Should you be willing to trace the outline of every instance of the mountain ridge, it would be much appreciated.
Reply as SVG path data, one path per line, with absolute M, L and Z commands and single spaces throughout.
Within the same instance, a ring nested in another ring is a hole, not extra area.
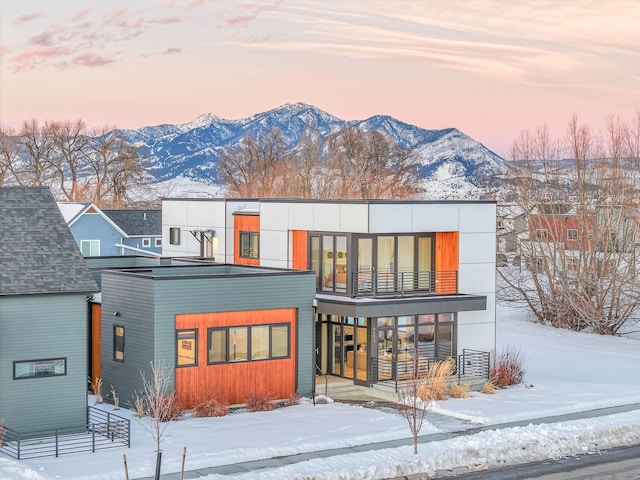
M 449 172 L 458 187 L 448 190 L 447 197 L 472 198 L 486 193 L 486 185 L 506 171 L 506 162 L 479 142 L 453 127 L 439 130 L 428 130 L 400 121 L 389 115 L 375 115 L 364 120 L 343 120 L 314 106 L 302 103 L 285 105 L 241 119 L 228 120 L 211 113 L 206 113 L 189 122 L 181 124 L 166 124 L 119 131 L 128 141 L 141 148 L 142 152 L 149 158 L 151 165 L 148 170 L 158 182 L 169 180 L 180 176 L 205 183 L 217 184 L 216 166 L 223 149 L 236 147 L 242 139 L 249 135 L 258 136 L 262 131 L 277 128 L 283 132 L 284 140 L 288 147 L 295 145 L 304 131 L 311 128 L 323 137 L 347 127 L 381 131 L 402 147 L 413 149 L 420 162 L 420 174 L 425 182 L 433 187 L 435 181 L 447 183 L 448 178 L 444 172 Z

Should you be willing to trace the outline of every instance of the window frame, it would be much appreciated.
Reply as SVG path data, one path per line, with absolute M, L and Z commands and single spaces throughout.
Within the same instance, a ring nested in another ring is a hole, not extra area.
M 247 231 L 239 231 L 239 258 L 255 259 L 259 259 L 260 240 L 260 236 L 259 232 Z M 253 238 L 257 242 L 254 250 L 252 253 Z M 248 245 L 245 250 L 243 239 L 247 239 Z
M 124 363 L 125 359 L 125 325 L 115 324 L 113 326 L 113 360 L 120 363 Z M 118 337 L 121 337 L 121 349 L 118 349 Z M 117 332 L 118 328 L 122 330 L 122 335 L 118 335 Z M 118 353 L 121 353 L 121 358 L 118 358 Z
M 214 365 L 231 364 L 275 360 L 279 360 L 291 358 L 291 340 L 290 336 L 291 328 L 291 324 L 287 322 L 274 323 L 250 325 L 233 325 L 225 327 L 211 327 L 207 328 L 207 365 Z M 230 330 L 242 328 L 246 330 L 247 354 L 247 359 L 232 359 L 232 342 L 230 338 Z M 253 334 L 254 329 L 268 327 L 268 357 L 254 358 L 253 345 Z M 211 339 L 212 332 L 223 332 L 224 336 L 224 344 L 226 349 L 224 361 L 210 361 Z M 278 355 L 274 354 L 274 328 L 285 328 L 286 342 L 284 346 L 286 353 L 282 355 Z
M 579 238 L 579 232 L 577 228 L 567 228 L 567 241 L 577 241 Z
M 198 363 L 198 328 L 189 328 L 187 329 L 176 329 L 175 344 L 176 349 L 175 354 L 175 368 L 184 368 L 197 367 Z M 179 341 L 192 340 L 194 348 L 193 359 L 193 363 L 185 363 L 181 364 L 179 354 Z M 191 334 L 189 337 L 185 336 L 181 339 L 181 334 L 185 335 L 187 334 Z
M 162 238 L 158 237 L 157 236 L 154 240 L 154 245 L 157 249 L 158 248 L 162 247 Z
M 85 257 L 100 256 L 100 251 L 101 247 L 99 239 L 84 239 L 80 241 L 80 250 L 83 256 Z M 89 245 L 89 254 L 87 255 L 84 254 L 84 245 Z M 94 253 L 94 247 L 97 246 L 97 253 Z
M 536 228 L 535 233 L 535 237 L 537 241 L 549 241 L 549 230 L 546 228 Z
M 63 376 L 67 376 L 67 357 L 54 357 L 56 358 L 35 359 L 29 360 L 25 360 L 13 361 L 13 380 L 20 380 L 36 378 L 42 378 Z M 36 363 L 49 362 L 54 362 L 56 361 L 62 361 L 63 363 L 64 373 L 53 373 L 37 374 L 37 368 Z M 33 374 L 28 375 L 24 376 L 16 376 L 16 368 L 18 364 L 27 364 L 29 363 L 33 363 Z
M 142 247 L 145 248 L 150 248 L 151 246 L 151 238 L 146 237 L 142 239 Z
M 169 227 L 169 244 L 172 245 L 180 245 L 181 243 L 181 235 L 180 228 L 178 227 Z

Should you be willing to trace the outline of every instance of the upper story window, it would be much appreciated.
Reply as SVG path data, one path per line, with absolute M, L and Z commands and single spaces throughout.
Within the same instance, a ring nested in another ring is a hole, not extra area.
M 162 239 L 160 238 L 155 238 L 155 247 L 158 248 L 162 246 Z
M 577 229 L 569 228 L 571 229 L 567 229 L 567 240 L 570 241 L 577 241 L 578 239 L 578 229 Z
M 83 256 L 100 256 L 100 240 L 81 240 L 81 251 Z
M 242 232 L 241 230 L 240 234 L 240 257 L 244 258 L 259 259 L 259 232 Z
M 118 325 L 113 325 L 113 352 L 114 350 L 113 359 L 119 362 L 124 362 L 124 335 L 125 331 L 124 326 Z
M 169 230 L 169 243 L 172 245 L 180 245 L 180 229 L 177 227 L 171 227 Z
M 535 231 L 536 239 L 540 241 L 548 241 L 549 239 L 548 234 L 548 230 L 546 229 L 536 229 Z
M 149 238 L 143 238 L 142 240 L 142 244 L 143 248 L 149 248 L 151 245 L 151 239 Z

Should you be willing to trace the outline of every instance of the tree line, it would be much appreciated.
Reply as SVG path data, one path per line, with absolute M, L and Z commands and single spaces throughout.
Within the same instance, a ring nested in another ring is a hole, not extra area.
M 224 149 L 218 162 L 216 174 L 227 196 L 255 197 L 364 199 L 383 198 L 414 198 L 420 194 L 417 160 L 411 149 L 403 148 L 381 132 L 347 128 L 326 137 L 308 128 L 293 146 L 287 146 L 283 132 L 277 129 L 267 130 L 244 138 L 234 147 Z M 139 148 L 130 144 L 116 128 L 90 129 L 82 120 L 58 122 L 30 120 L 24 122 L 17 132 L 0 124 L 0 185 L 49 186 L 59 201 L 91 202 L 103 208 L 123 208 L 143 201 L 146 193 L 145 187 L 154 180 L 146 171 L 149 161 Z

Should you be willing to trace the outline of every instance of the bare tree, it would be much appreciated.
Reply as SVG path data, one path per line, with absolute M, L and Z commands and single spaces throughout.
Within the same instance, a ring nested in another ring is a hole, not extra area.
M 142 417 L 141 424 L 153 439 L 156 445 L 157 458 L 155 479 L 159 479 L 161 466 L 162 441 L 166 438 L 166 431 L 169 420 L 173 420 L 181 416 L 182 412 L 176 401 L 175 392 L 171 390 L 172 376 L 172 370 L 169 365 L 163 362 L 150 362 L 150 374 L 141 373 L 143 385 L 142 393 L 135 398 L 136 410 Z
M 49 163 L 55 171 L 55 177 L 58 184 L 58 188 L 65 200 L 70 201 L 82 201 L 87 198 L 91 189 L 92 177 L 87 176 L 86 170 L 91 152 L 91 139 L 87 134 L 87 126 L 81 119 L 74 122 L 68 120 L 60 122 L 54 122 L 51 126 L 51 133 L 54 147 L 49 159 Z
M 51 180 L 53 173 L 50 161 L 50 156 L 54 147 L 52 132 L 52 126 L 51 122 L 46 122 L 41 126 L 37 120 L 31 119 L 23 123 L 18 136 L 16 147 L 16 154 L 13 158 L 13 162 L 9 166 L 14 181 L 21 186 L 32 186 L 47 185 Z
M 601 334 L 617 334 L 623 326 L 635 323 L 640 302 L 640 290 L 637 284 L 636 247 L 640 238 L 640 212 L 638 204 L 638 171 L 637 128 L 614 117 L 608 118 L 603 132 L 595 132 L 574 117 L 569 123 L 566 136 L 562 141 L 552 139 L 547 128 L 543 126 L 533 133 L 525 132 L 513 143 L 511 177 L 515 182 L 517 201 L 527 216 L 529 224 L 528 238 L 520 241 L 521 260 L 526 267 L 525 271 L 498 269 L 507 288 L 500 295 L 526 306 L 540 323 L 576 330 L 586 330 Z
M 10 173 L 13 166 L 16 162 L 16 158 L 18 153 L 18 138 L 15 132 L 11 127 L 0 125 L 0 186 L 4 185 L 5 180 Z

